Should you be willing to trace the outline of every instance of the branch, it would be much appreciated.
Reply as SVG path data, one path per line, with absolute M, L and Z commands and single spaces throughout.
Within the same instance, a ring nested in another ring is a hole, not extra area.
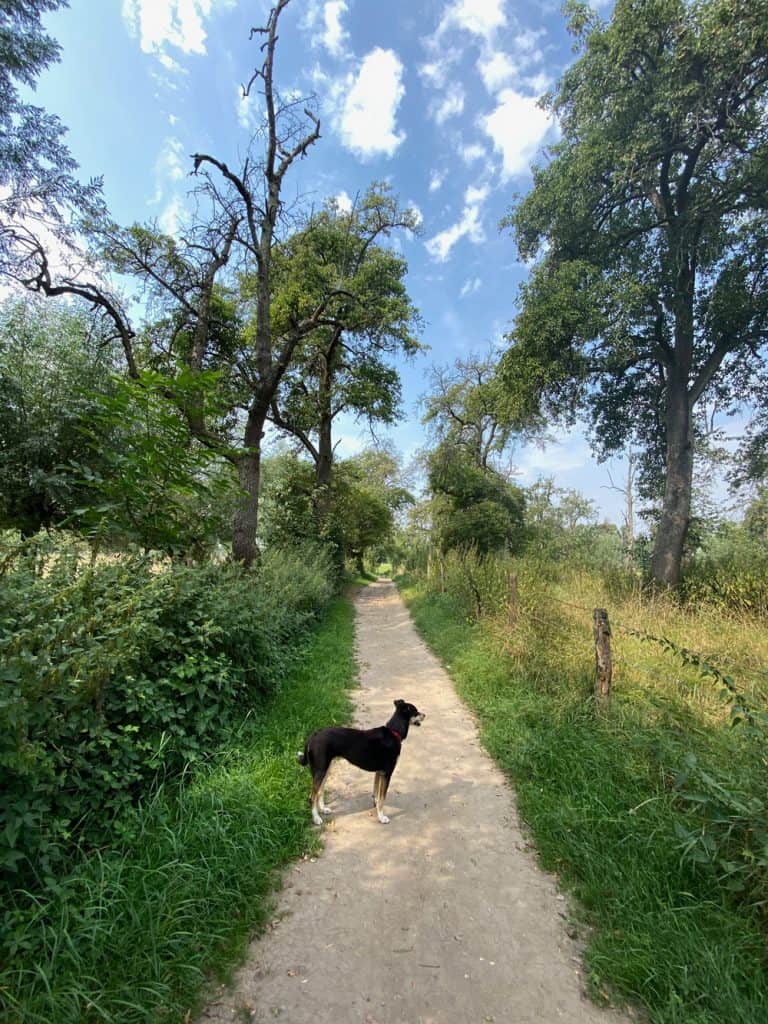
M 310 454 L 315 462 L 319 462 L 319 452 L 310 439 L 308 435 L 295 424 L 285 419 L 280 412 L 276 399 L 273 399 L 270 405 L 269 419 L 277 427 L 297 438 Z
M 36 260 L 38 264 L 37 272 L 28 277 L 16 276 L 16 280 L 29 291 L 43 294 L 47 297 L 59 297 L 65 295 L 72 295 L 82 298 L 93 307 L 101 309 L 113 322 L 122 345 L 131 378 L 137 379 L 139 375 L 132 344 L 135 334 L 118 304 L 99 287 L 88 284 L 83 285 L 67 279 L 58 284 L 53 284 L 47 255 L 40 241 L 29 233 L 20 234 L 14 231 L 8 231 L 15 241 L 20 243 L 27 248 L 29 254 L 26 259 Z

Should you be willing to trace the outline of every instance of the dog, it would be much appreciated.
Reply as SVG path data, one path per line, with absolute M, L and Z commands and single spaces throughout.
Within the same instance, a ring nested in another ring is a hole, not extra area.
M 305 744 L 304 751 L 298 755 L 299 764 L 310 767 L 312 774 L 311 806 L 313 822 L 318 826 L 322 824 L 321 814 L 330 814 L 331 810 L 323 802 L 323 792 L 330 765 L 334 758 L 342 757 L 357 767 L 374 773 L 373 799 L 379 821 L 386 825 L 390 820 L 382 811 L 390 781 L 399 757 L 402 743 L 407 736 L 410 725 L 420 726 L 425 717 L 414 705 L 399 699 L 394 701 L 395 712 L 385 726 L 366 730 L 332 726 L 317 731 L 310 735 Z

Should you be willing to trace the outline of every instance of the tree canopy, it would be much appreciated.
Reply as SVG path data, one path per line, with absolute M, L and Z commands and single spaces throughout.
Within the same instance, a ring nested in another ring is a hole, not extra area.
M 617 0 L 610 23 L 604 23 L 581 3 L 567 5 L 579 55 L 545 103 L 558 118 L 563 133 L 547 164 L 534 170 L 534 187 L 505 220 L 515 231 L 521 258 L 537 261 L 521 298 L 520 310 L 501 369 L 507 392 L 523 408 L 568 420 L 585 410 L 591 418 L 597 452 L 604 456 L 634 442 L 641 460 L 641 487 L 662 497 L 652 567 L 654 578 L 672 586 L 678 581 L 690 510 L 696 408 L 705 396 L 732 410 L 766 374 L 768 229 L 768 3 L 739 0 Z

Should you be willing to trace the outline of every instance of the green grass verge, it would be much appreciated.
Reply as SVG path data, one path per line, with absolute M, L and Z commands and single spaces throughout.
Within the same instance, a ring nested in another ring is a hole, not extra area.
M 181 786 L 158 787 L 149 801 L 124 823 L 119 843 L 100 853 L 92 853 L 41 896 L 18 895 L 15 907 L 7 911 L 0 979 L 0 1020 L 17 1024 L 46 1024 L 72 1022 L 177 1022 L 199 1005 L 201 987 L 208 978 L 222 978 L 241 959 L 246 942 L 268 915 L 278 868 L 315 846 L 307 804 L 309 776 L 294 760 L 308 732 L 330 722 L 348 722 L 351 710 L 349 691 L 356 674 L 353 652 L 353 609 L 348 600 L 337 600 L 278 694 L 261 713 L 245 723 L 238 737 Z
M 532 633 L 529 663 L 506 657 L 480 624 L 470 623 L 449 596 L 424 593 L 411 579 L 398 581 L 420 633 L 446 666 L 463 697 L 478 716 L 484 745 L 515 784 L 520 812 L 531 829 L 544 867 L 557 872 L 563 884 L 577 896 L 579 921 L 585 925 L 586 961 L 594 999 L 640 1002 L 652 1024 L 753 1024 L 768 1021 L 768 982 L 765 935 L 759 916 L 734 906 L 705 873 L 682 859 L 674 824 L 692 827 L 677 804 L 669 779 L 690 749 L 734 766 L 733 733 L 722 729 L 689 729 L 679 706 L 671 704 L 616 703 L 609 716 L 596 717 L 588 700 L 592 679 L 566 668 L 562 676 L 537 662 L 538 639 Z

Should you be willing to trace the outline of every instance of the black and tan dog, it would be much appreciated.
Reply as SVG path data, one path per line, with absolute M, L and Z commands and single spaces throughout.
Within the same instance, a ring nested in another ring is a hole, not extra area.
M 313 778 L 311 801 L 313 822 L 317 825 L 322 825 L 321 814 L 332 813 L 323 800 L 323 792 L 329 768 L 334 758 L 341 757 L 363 770 L 375 773 L 373 797 L 379 820 L 384 825 L 390 820 L 382 811 L 389 784 L 400 754 L 402 741 L 407 737 L 410 724 L 419 726 L 426 716 L 413 705 L 400 699 L 394 701 L 395 713 L 385 726 L 365 730 L 342 727 L 328 727 L 315 732 L 307 739 L 303 753 L 298 755 L 298 762 L 310 768 Z

